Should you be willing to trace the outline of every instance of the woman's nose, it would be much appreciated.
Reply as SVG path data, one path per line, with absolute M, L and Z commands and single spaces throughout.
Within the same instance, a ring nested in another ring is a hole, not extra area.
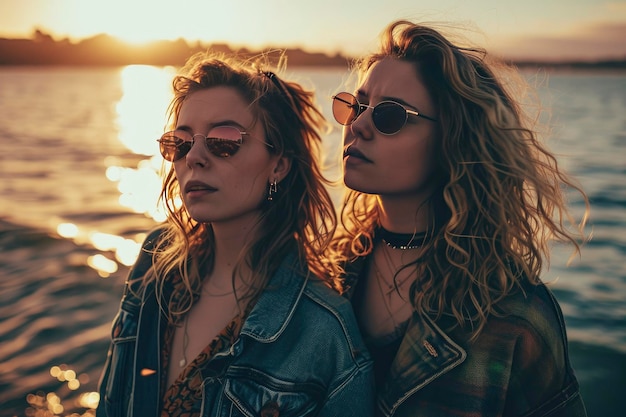
M 185 157 L 186 158 L 186 162 L 189 167 L 198 166 L 207 166 L 209 159 L 208 150 L 205 143 L 206 139 L 204 136 L 198 134 L 193 136 L 193 142 L 191 147 L 189 151 Z
M 373 123 L 371 112 L 372 110 L 371 108 L 367 108 L 359 114 L 353 122 L 349 126 L 350 131 L 355 135 L 361 138 L 368 140 L 373 138 L 373 134 L 375 130 Z

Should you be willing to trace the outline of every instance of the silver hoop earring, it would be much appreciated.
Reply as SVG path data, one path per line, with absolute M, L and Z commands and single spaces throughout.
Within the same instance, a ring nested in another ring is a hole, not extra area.
M 277 192 L 277 182 L 275 178 L 269 185 L 269 189 L 267 199 L 268 201 L 272 201 L 273 199 L 274 194 Z

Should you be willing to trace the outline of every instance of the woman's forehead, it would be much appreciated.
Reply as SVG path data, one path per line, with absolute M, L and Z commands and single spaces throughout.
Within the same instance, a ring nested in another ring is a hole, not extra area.
M 429 92 L 426 86 L 422 80 L 417 67 L 414 63 L 393 58 L 386 58 L 373 64 L 366 73 L 362 81 L 357 90 L 360 96 L 366 97 L 370 100 L 379 101 L 394 97 L 412 105 L 424 111 L 432 109 L 432 100 Z

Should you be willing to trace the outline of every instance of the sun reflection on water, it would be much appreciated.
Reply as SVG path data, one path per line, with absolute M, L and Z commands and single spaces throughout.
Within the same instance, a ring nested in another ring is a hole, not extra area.
M 119 194 L 118 205 L 154 220 L 155 224 L 166 220 L 166 210 L 158 201 L 162 185 L 161 170 L 170 168 L 159 154 L 156 139 L 162 134 L 166 120 L 166 111 L 172 96 L 171 82 L 175 69 L 170 67 L 163 68 L 148 66 L 133 65 L 123 68 L 120 74 L 123 94 L 116 106 L 119 141 L 131 152 L 142 159 L 134 166 L 128 166 L 128 158 L 121 156 L 109 156 L 105 158 L 106 180 L 116 184 Z M 100 277 L 106 278 L 118 271 L 119 265 L 132 266 L 137 259 L 145 233 L 140 233 L 128 238 L 96 230 L 91 230 L 86 226 L 60 219 L 55 222 L 57 235 L 80 244 L 88 244 L 100 252 L 85 258 L 84 262 L 98 273 Z M 73 412 L 70 416 L 94 416 L 100 398 L 97 392 L 77 392 L 90 380 L 86 374 L 79 375 L 65 365 L 50 367 L 50 375 L 64 384 L 59 393 L 41 391 L 29 394 L 26 399 L 30 406 L 25 410 L 27 416 L 48 416 L 63 415 L 71 410 L 84 409 L 83 415 Z M 77 396 L 63 404 L 62 399 L 67 397 L 62 392 L 75 392 Z
M 109 157 L 104 161 L 107 167 L 106 178 L 113 182 L 117 182 L 120 194 L 119 203 L 137 213 L 143 213 L 158 222 L 165 221 L 165 210 L 158 205 L 158 198 L 162 183 L 160 172 L 164 166 L 164 162 L 158 151 L 156 140 L 164 130 L 167 108 L 172 98 L 171 81 L 175 73 L 175 67 L 158 67 L 142 65 L 132 65 L 124 68 L 121 73 L 121 79 L 123 94 L 116 107 L 119 127 L 119 140 L 131 151 L 136 154 L 149 156 L 149 158 L 139 162 L 136 167 L 123 167 L 118 160 Z
M 159 173 L 164 160 L 159 156 L 154 156 L 147 160 L 142 160 L 137 166 L 137 168 L 131 168 L 120 166 L 118 161 L 114 158 L 107 158 L 105 164 L 107 165 L 106 176 L 109 181 L 118 182 L 118 191 L 120 192 L 119 203 L 120 205 L 131 209 L 135 212 L 145 214 L 158 222 L 164 221 L 166 217 L 166 212 L 164 208 L 159 205 L 158 198 L 162 183 L 162 179 Z
M 148 155 L 156 155 L 158 150 L 155 140 L 160 137 L 163 132 L 166 120 L 165 115 L 172 96 L 171 81 L 175 73 L 175 67 L 158 67 L 142 65 L 131 65 L 125 67 L 121 73 L 121 81 L 123 94 L 116 107 L 119 127 L 119 139 L 128 149 L 137 154 Z
M 119 130 L 118 139 L 131 153 L 144 157 L 133 167 L 128 167 L 120 157 L 111 156 L 105 157 L 106 179 L 116 184 L 119 192 L 118 204 L 139 214 L 143 214 L 157 223 L 163 222 L 166 218 L 166 210 L 158 201 L 162 185 L 161 170 L 169 167 L 159 154 L 156 139 L 162 134 L 166 120 L 166 111 L 172 97 L 171 81 L 176 69 L 172 67 L 159 67 L 140 65 L 131 65 L 123 68 L 120 73 L 120 80 L 122 87 L 122 96 L 116 105 L 117 123 Z M 85 262 L 102 277 L 106 277 L 118 270 L 118 263 L 130 267 L 137 258 L 144 235 L 140 234 L 129 239 L 97 231 L 81 229 L 80 225 L 65 221 L 57 223 L 56 230 L 59 236 L 73 240 L 79 243 L 88 243 L 101 252 L 113 252 L 113 259 L 100 253 L 90 257 Z
M 74 238 L 78 236 L 79 234 L 79 229 L 76 224 L 70 223 L 60 223 L 57 227 L 57 232 L 61 237 L 68 238 Z
M 25 415 L 29 417 L 48 417 L 62 415 L 68 409 L 84 409 L 82 414 L 75 412 L 67 415 L 70 417 L 93 417 L 99 402 L 100 397 L 98 392 L 86 392 L 82 393 L 68 405 L 64 405 L 62 397 L 57 392 L 46 392 L 40 391 L 34 394 L 32 393 L 27 395 L 26 400 L 29 406 L 25 411 Z M 89 382 L 89 376 L 86 374 L 77 375 L 75 371 L 64 365 L 56 365 L 51 367 L 49 372 L 52 377 L 65 384 L 70 391 L 76 391 L 82 386 L 80 385 Z

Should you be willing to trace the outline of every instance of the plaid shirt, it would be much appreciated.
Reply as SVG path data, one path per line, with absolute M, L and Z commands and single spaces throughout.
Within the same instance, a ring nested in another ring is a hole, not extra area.
M 497 305 L 502 314 L 490 316 L 485 327 L 476 340 L 470 342 L 468 329 L 456 326 L 449 316 L 435 322 L 432 318 L 415 313 L 410 320 L 402 341 L 384 381 L 380 381 L 377 401 L 378 416 L 410 417 L 458 416 L 469 417 L 507 416 L 544 417 L 579 417 L 587 415 L 568 356 L 565 326 L 561 310 L 555 298 L 545 285 L 527 285 L 524 292 L 519 291 Z

